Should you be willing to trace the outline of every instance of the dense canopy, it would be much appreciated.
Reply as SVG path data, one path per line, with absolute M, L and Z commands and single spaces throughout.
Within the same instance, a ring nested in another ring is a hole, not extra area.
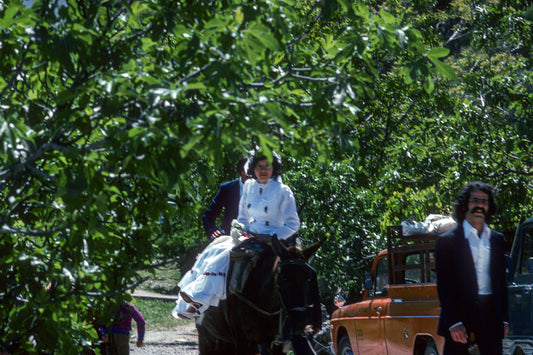
M 532 35 L 533 9 L 518 1 L 493 1 L 482 4 L 465 0 L 441 1 L 302 1 L 298 0 L 95 1 L 0 1 L 0 286 L 1 347 L 38 352 L 75 353 L 84 342 L 97 339 L 93 328 L 84 326 L 91 320 L 90 309 L 103 321 L 111 316 L 105 312 L 143 281 L 140 271 L 151 270 L 160 260 L 182 255 L 206 241 L 199 221 L 202 213 L 220 182 L 233 177 L 238 158 L 257 146 L 281 152 L 284 159 L 284 180 L 296 194 L 302 220 L 301 237 L 306 244 L 327 235 L 329 239 L 313 262 L 324 282 L 323 293 L 361 289 L 361 275 L 376 250 L 382 247 L 384 226 L 410 218 L 421 220 L 431 213 L 449 214 L 454 195 L 467 180 L 483 180 L 498 187 L 500 211 L 493 226 L 513 230 L 520 219 L 533 215 L 533 131 L 531 121 L 533 96 Z

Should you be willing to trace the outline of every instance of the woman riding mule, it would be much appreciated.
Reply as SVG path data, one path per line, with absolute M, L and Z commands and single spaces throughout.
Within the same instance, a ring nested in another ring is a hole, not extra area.
M 287 244 L 295 244 L 295 235 L 299 228 L 300 223 L 293 194 L 289 187 L 280 182 L 281 168 L 281 158 L 273 151 L 271 163 L 265 154 L 255 154 L 250 163 L 248 172 L 253 178 L 246 181 L 240 201 L 238 223 L 248 233 L 244 233 L 232 228 L 232 236 L 221 236 L 211 243 L 199 256 L 192 269 L 184 275 L 179 284 L 180 289 L 177 304 L 173 311 L 173 316 L 190 319 L 198 316 L 211 306 L 217 306 L 221 300 L 226 299 L 226 276 L 228 271 L 230 252 L 233 247 L 253 235 L 258 241 L 269 242 L 273 236 Z
M 310 343 L 311 336 L 322 326 L 322 315 L 316 273 L 306 261 L 315 254 L 325 239 L 304 248 L 288 247 L 273 237 L 269 246 L 252 238 L 240 244 L 238 248 L 246 248 L 245 244 L 252 245 L 252 250 L 259 249 L 262 255 L 252 269 L 247 282 L 240 293 L 232 293 L 228 291 L 227 299 L 221 301 L 218 307 L 211 307 L 197 319 L 197 323 L 203 331 L 199 336 L 199 349 L 201 355 L 249 355 L 258 353 L 257 344 L 262 344 L 261 354 L 280 355 L 292 344 L 294 355 L 306 355 L 315 354 Z

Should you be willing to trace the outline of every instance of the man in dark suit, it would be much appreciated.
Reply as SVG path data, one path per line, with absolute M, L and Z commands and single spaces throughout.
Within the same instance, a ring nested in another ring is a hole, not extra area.
M 229 235 L 232 220 L 237 218 L 241 191 L 242 191 L 242 186 L 247 178 L 246 172 L 247 158 L 241 158 L 237 165 L 237 170 L 240 176 L 239 178 L 234 180 L 225 182 L 221 184 L 217 193 L 208 207 L 203 216 L 203 226 L 208 237 L 211 241 L 222 235 Z M 216 220 L 221 213 L 224 208 L 224 213 L 220 229 L 216 226 Z
M 456 219 L 459 225 L 453 230 L 445 233 L 437 238 L 435 254 L 436 258 L 437 286 L 441 307 L 441 313 L 437 333 L 445 337 L 444 354 L 468 354 L 468 342 L 476 342 L 481 354 L 502 354 L 502 340 L 508 333 L 508 313 L 505 248 L 503 235 L 490 229 L 487 224 L 495 211 L 494 190 L 492 186 L 475 180 L 467 184 L 460 192 L 454 204 Z
M 238 209 L 242 187 L 247 178 L 246 174 L 248 158 L 241 158 L 237 165 L 237 171 L 241 177 L 234 180 L 228 181 L 220 184 L 219 189 L 212 201 L 204 213 L 202 218 L 204 229 L 210 241 L 212 241 L 220 236 L 229 234 L 232 220 L 238 218 Z M 215 353 L 220 354 L 229 353 L 233 353 L 232 346 L 215 338 L 197 319 L 196 324 L 199 339 L 200 353 L 204 354 Z M 222 212 L 224 210 L 221 227 L 217 227 L 216 220 Z

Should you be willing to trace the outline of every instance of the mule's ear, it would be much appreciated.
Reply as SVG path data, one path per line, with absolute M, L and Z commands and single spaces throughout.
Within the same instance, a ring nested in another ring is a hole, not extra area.
M 281 242 L 279 240 L 275 234 L 272 238 L 272 246 L 274 253 L 282 259 L 287 259 L 289 255 L 288 248 Z
M 319 241 L 314 243 L 307 247 L 302 250 L 305 260 L 308 260 L 311 256 L 315 254 L 315 253 L 321 246 L 325 241 L 327 238 L 326 236 Z

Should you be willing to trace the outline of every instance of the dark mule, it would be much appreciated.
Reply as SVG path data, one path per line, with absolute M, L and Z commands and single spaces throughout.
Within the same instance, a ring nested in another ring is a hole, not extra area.
M 284 245 L 274 238 L 271 247 L 251 239 L 241 244 L 241 248 L 251 244 L 253 249 L 260 245 L 262 250 L 261 256 L 250 273 L 241 293 L 228 293 L 227 299 L 221 302 L 219 306 L 209 308 L 197 322 L 199 332 L 200 354 L 258 354 L 258 344 L 263 344 L 270 354 L 282 354 L 283 340 L 292 340 L 296 355 L 301 354 L 295 347 L 297 343 L 301 343 L 305 333 L 321 327 L 321 317 L 320 302 L 316 277 L 316 273 L 306 262 L 318 249 L 325 240 L 318 242 L 302 250 Z

